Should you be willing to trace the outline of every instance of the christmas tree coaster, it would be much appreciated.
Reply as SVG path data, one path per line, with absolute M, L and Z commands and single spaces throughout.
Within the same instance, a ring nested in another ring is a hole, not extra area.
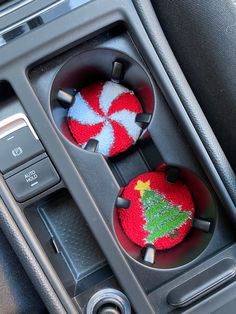
M 141 131 L 141 127 L 136 124 L 135 118 L 138 113 L 142 113 L 142 108 L 139 101 L 132 91 L 121 85 L 110 81 L 94 83 L 83 89 L 75 95 L 73 103 L 69 110 L 67 119 L 70 130 L 77 143 L 84 148 L 87 143 L 90 139 L 96 139 L 98 142 L 97 152 L 109 157 L 119 154 L 127 149 L 136 142 L 140 135 Z
M 190 193 L 186 185 L 179 180 L 172 184 L 166 180 L 166 173 L 162 172 L 150 172 L 138 176 L 129 183 L 123 190 L 122 197 L 131 201 L 129 209 L 121 208 L 117 209 L 121 225 L 125 233 L 130 240 L 143 248 L 148 244 L 154 244 L 158 250 L 162 250 L 170 248 L 176 245 L 182 241 L 190 230 L 194 214 L 194 204 Z

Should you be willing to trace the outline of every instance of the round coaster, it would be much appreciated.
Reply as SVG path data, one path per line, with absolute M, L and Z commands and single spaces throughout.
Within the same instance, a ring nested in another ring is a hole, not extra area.
M 170 248 L 176 245 L 182 241 L 188 233 L 191 227 L 191 223 L 194 216 L 194 204 L 190 192 L 185 184 L 183 184 L 180 180 L 175 183 L 169 183 L 166 179 L 166 174 L 163 172 L 149 172 L 140 175 L 134 179 L 125 187 L 121 196 L 131 201 L 129 209 L 118 209 L 118 213 L 121 225 L 125 233 L 130 240 L 143 248 L 148 244 L 154 244 L 158 250 L 162 250 Z
M 110 81 L 106 81 L 93 84 L 86 87 L 76 94 L 74 104 L 69 108 L 67 120 L 70 130 L 74 138 L 78 144 L 84 147 L 89 140 L 93 138 L 99 141 L 97 152 L 109 157 L 119 154 L 127 149 L 136 142 L 140 135 L 141 129 L 135 122 L 135 118 L 137 114 L 142 112 L 142 108 L 139 101 L 132 91 L 121 85 Z

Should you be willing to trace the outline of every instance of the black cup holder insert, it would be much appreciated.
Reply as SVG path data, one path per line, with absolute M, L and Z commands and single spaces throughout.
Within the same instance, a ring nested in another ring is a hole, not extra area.
M 76 92 L 93 83 L 112 80 L 113 82 L 120 83 L 134 92 L 141 104 L 144 112 L 136 115 L 136 123 L 144 130 L 150 122 L 152 114 L 154 110 L 155 94 L 152 80 L 147 72 L 142 65 L 127 55 L 113 49 L 97 48 L 97 49 L 85 51 L 69 59 L 56 74 L 51 87 L 50 104 L 50 109 L 53 121 L 64 136 L 73 144 L 77 145 L 70 131 L 66 120 L 68 109 L 73 102 L 73 98 Z M 95 151 L 98 144 L 94 140 L 84 148 L 90 151 Z M 145 132 L 140 132 L 142 137 Z

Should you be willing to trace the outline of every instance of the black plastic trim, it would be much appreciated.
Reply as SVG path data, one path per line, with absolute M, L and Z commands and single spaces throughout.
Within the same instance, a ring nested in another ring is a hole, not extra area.
M 169 304 L 175 307 L 184 307 L 190 304 L 203 297 L 207 294 L 220 286 L 224 284 L 235 276 L 236 270 L 236 266 L 235 262 L 231 259 L 225 259 L 192 278 L 181 285 L 172 290 L 167 296 L 167 300 Z
M 211 181 L 216 188 L 221 190 L 220 194 L 230 206 L 228 214 L 236 224 L 236 212 L 235 208 L 236 202 L 236 177 L 227 159 L 201 109 L 182 71 L 177 62 L 162 30 L 151 3 L 150 0 L 132 0 L 154 47 L 156 52 L 159 57 L 168 76 L 166 82 L 162 80 L 163 86 L 165 86 L 165 94 L 169 92 L 168 98 L 171 98 L 172 109 L 179 118 L 185 129 L 189 125 L 188 130 L 192 129 L 192 133 L 188 132 L 192 143 L 193 143 L 197 152 L 205 156 L 202 160 L 202 165 L 208 174 Z M 175 90 L 172 92 L 168 86 L 170 81 Z M 224 189 L 223 183 L 229 192 L 222 193 Z M 183 108 L 187 111 L 184 118 Z M 226 195 L 229 193 L 231 199 Z M 181 102 L 182 109 L 179 107 Z M 200 143 L 197 139 L 201 139 Z

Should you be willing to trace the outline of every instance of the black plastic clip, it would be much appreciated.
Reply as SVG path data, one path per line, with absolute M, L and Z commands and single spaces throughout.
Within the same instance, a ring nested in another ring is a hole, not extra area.
M 180 169 L 176 167 L 171 167 L 167 169 L 167 174 L 166 178 L 168 182 L 173 183 L 174 183 L 179 179 Z
M 119 83 L 121 80 L 123 76 L 123 64 L 119 62 L 115 61 L 114 63 L 113 61 L 113 65 L 111 77 L 111 81 L 115 83 Z
M 142 250 L 142 254 L 143 262 L 146 264 L 153 265 L 155 262 L 156 253 L 156 249 L 154 245 L 153 244 L 149 244 L 144 248 Z
M 130 200 L 126 199 L 122 197 L 117 197 L 115 207 L 118 208 L 123 208 L 128 209 L 130 206 Z
M 209 232 L 211 226 L 211 222 L 209 221 L 197 218 L 194 218 L 192 223 L 192 227 L 198 229 L 207 233 Z
M 67 109 L 67 108 L 71 107 L 74 101 L 75 96 L 76 92 L 76 90 L 74 89 L 66 89 L 64 90 L 59 90 L 57 94 L 57 100 L 58 100 L 62 103 L 63 107 Z
M 143 129 L 145 129 L 148 125 L 150 123 L 152 116 L 152 114 L 148 113 L 138 113 L 136 116 L 135 120 L 136 124 L 137 124 Z
M 87 143 L 84 148 L 86 151 L 92 152 L 96 152 L 97 147 L 99 143 L 99 141 L 95 139 L 90 139 Z

